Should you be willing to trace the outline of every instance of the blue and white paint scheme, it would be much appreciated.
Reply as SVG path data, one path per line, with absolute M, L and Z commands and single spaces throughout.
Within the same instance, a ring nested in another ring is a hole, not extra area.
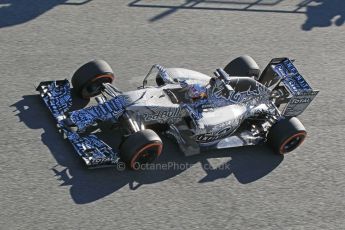
M 226 148 L 244 145 L 253 145 L 265 142 L 268 130 L 276 122 L 283 117 L 296 116 L 303 112 L 317 94 L 299 73 L 290 59 L 284 58 L 272 61 L 268 66 L 260 78 L 228 76 L 221 68 L 216 71 L 215 78 L 195 71 L 181 68 L 165 68 L 161 65 L 154 64 L 144 79 L 143 85 L 132 91 L 120 92 L 111 87 L 109 83 L 103 83 L 103 90 L 101 95 L 95 98 L 98 104 L 71 112 L 72 103 L 71 88 L 68 80 L 41 82 L 37 89 L 56 120 L 58 127 L 65 135 L 87 166 L 92 167 L 115 165 L 119 162 L 118 150 L 113 149 L 93 133 L 87 130 L 91 127 L 96 127 L 101 123 L 119 124 L 124 128 L 132 132 L 158 126 L 163 129 L 162 134 L 168 134 L 176 140 L 183 152 L 187 155 L 199 154 L 203 149 L 213 149 Z M 147 86 L 147 79 L 156 70 L 156 78 L 161 78 L 161 84 L 156 86 Z M 191 95 L 190 90 L 194 90 Z

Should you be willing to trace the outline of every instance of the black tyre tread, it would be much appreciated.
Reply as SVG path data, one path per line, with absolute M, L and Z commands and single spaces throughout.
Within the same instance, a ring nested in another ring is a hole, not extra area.
M 156 82 L 157 86 L 161 86 L 165 85 L 165 83 L 163 79 L 158 75 L 156 77 Z
M 109 74 L 113 76 L 114 76 L 113 70 L 107 62 L 103 60 L 94 60 L 85 64 L 78 69 L 76 71 L 73 75 L 72 78 L 72 85 L 76 92 L 80 92 L 86 84 L 96 77 L 102 75 Z
M 283 119 L 274 124 L 269 131 L 267 138 L 269 144 L 273 149 L 276 153 L 280 153 L 280 146 L 290 137 L 297 133 L 304 132 L 306 133 L 306 130 L 302 123 L 300 122 L 298 118 L 294 117 L 289 118 Z
M 243 55 L 231 61 L 224 69 L 230 76 L 246 76 L 248 77 L 255 76 L 257 79 L 260 75 L 260 69 L 258 65 L 253 58 L 247 55 Z
M 154 131 L 150 129 L 146 129 L 135 133 L 131 135 L 126 139 L 124 141 L 121 145 L 120 148 L 120 155 L 122 160 L 127 164 L 129 164 L 133 157 L 139 149 L 143 148 L 146 145 L 151 143 L 158 142 L 162 144 L 161 138 Z

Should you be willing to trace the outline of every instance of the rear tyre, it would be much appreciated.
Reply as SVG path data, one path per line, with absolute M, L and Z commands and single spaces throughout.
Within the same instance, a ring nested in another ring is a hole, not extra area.
M 121 144 L 120 149 L 120 156 L 123 161 L 127 164 L 130 169 L 135 170 L 139 170 L 141 165 L 154 162 L 154 161 L 161 153 L 163 146 L 162 142 L 159 136 L 152 130 L 146 129 L 147 130 L 142 130 L 131 135 Z
M 72 85 L 74 90 L 83 98 L 88 99 L 92 97 L 100 94 L 102 90 L 102 83 L 112 83 L 114 79 L 114 75 L 113 71 L 107 62 L 100 60 L 95 60 L 85 64 L 78 69 L 74 74 L 72 78 Z
M 237 58 L 231 61 L 224 69 L 224 71 L 228 73 L 231 76 L 235 76 L 242 77 L 240 76 L 251 77 L 255 76 L 254 77 L 256 80 L 259 79 L 260 73 L 260 69 L 258 65 L 253 58 L 247 55 L 245 55 Z
M 273 125 L 269 131 L 267 138 L 268 143 L 276 153 L 283 154 L 287 153 L 292 151 L 302 144 L 307 134 L 305 128 L 301 122 L 295 117 L 286 118 L 277 122 Z
M 160 75 L 157 75 L 156 78 L 156 82 L 157 86 L 162 86 L 166 84 Z

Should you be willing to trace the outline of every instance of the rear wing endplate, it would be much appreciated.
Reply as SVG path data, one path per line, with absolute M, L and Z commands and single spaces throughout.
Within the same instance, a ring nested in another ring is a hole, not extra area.
M 288 117 L 297 116 L 304 112 L 304 111 L 317 95 L 319 91 L 317 90 L 313 90 L 310 85 L 302 76 L 298 71 L 291 60 L 287 58 L 276 58 L 271 61 L 265 69 L 259 79 L 260 82 L 273 91 L 275 88 L 283 86 L 287 94 L 284 99 L 284 103 L 281 108 L 282 114 L 283 115 Z

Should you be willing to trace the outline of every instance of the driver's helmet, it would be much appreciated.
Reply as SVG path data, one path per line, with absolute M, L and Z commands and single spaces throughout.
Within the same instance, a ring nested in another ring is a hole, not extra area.
M 191 84 L 193 85 L 189 85 L 188 90 L 188 96 L 192 99 L 200 99 L 205 98 L 207 97 L 207 93 L 206 88 L 199 84 Z

